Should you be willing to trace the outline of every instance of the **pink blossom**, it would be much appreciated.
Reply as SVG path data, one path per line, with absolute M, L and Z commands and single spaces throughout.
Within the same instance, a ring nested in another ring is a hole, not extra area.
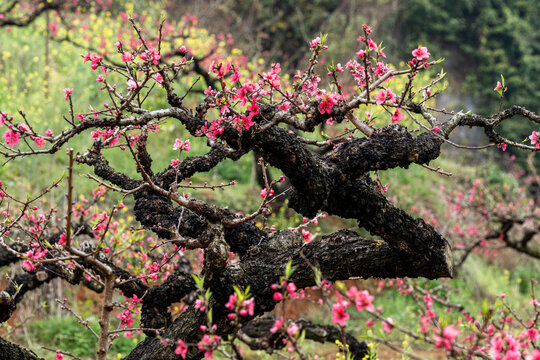
M 291 295 L 295 293 L 297 289 L 296 285 L 292 282 L 289 282 L 287 285 L 287 290 Z
M 0 127 L 4 126 L 5 123 L 7 119 L 7 113 L 0 113 Z
M 536 306 L 534 307 L 539 306 L 540 306 L 540 301 L 539 303 L 538 299 L 534 298 L 535 299 L 531 299 L 530 304 Z
M 27 260 L 23 261 L 22 267 L 26 270 L 28 271 L 32 271 L 36 269 L 35 264 L 34 266 L 34 261 L 45 257 L 48 251 L 46 250 L 42 250 L 42 249 L 38 247 L 25 253 L 24 256 L 28 258 Z
M 390 333 L 392 330 L 394 326 L 393 320 L 389 317 L 382 322 L 383 327 L 383 331 Z
M 538 349 L 533 349 L 532 353 L 524 358 L 527 360 L 540 360 L 540 350 Z
M 426 60 L 429 58 L 430 54 L 428 51 L 427 47 L 418 47 L 418 48 L 412 51 L 412 55 L 418 60 Z
M 173 147 L 174 150 L 182 150 L 189 151 L 190 149 L 190 140 L 188 139 L 185 141 L 181 140 L 183 139 L 176 138 Z
M 30 272 L 36 269 L 34 263 L 28 260 L 24 260 L 22 263 L 22 267 L 27 271 Z
M 219 341 L 220 338 L 216 335 L 211 336 L 207 334 L 205 334 L 200 342 L 198 342 L 198 348 L 200 351 L 204 351 L 204 355 L 205 359 L 212 359 L 213 357 L 213 353 L 215 344 Z
M 321 44 L 321 40 L 320 37 L 318 37 L 314 39 L 310 42 L 310 47 L 313 49 L 317 47 Z
M 392 123 L 399 123 L 403 119 L 405 115 L 401 112 L 401 108 L 398 107 L 395 112 L 392 116 Z
M 62 360 L 64 357 L 61 351 L 60 350 L 56 350 L 56 360 Z
M 122 312 L 122 313 L 117 314 L 116 317 L 121 320 L 120 322 L 120 326 L 124 326 L 131 327 L 132 323 L 133 325 L 133 321 L 132 317 L 133 313 L 129 310 L 128 309 L 124 309 Z
M 96 55 L 92 55 L 91 62 L 91 68 L 94 70 L 96 70 L 103 59 L 103 58 Z M 85 58 L 86 60 L 86 57 Z
M 299 330 L 299 329 L 296 323 L 292 322 L 291 323 L 287 329 L 287 333 L 289 333 L 289 335 L 294 336 L 292 337 L 296 336 Z
M 320 113 L 322 114 L 326 113 L 331 114 L 331 110 L 334 104 L 333 99 L 327 98 L 327 99 L 319 104 L 320 109 Z
M 302 234 L 306 243 L 310 242 L 311 238 L 311 234 L 310 231 L 302 229 Z
M 361 58 L 365 58 L 364 57 L 366 53 L 366 51 L 364 50 L 358 50 L 360 51 L 356 52 L 356 55 Z
M 365 309 L 368 311 L 374 311 L 375 309 L 372 303 L 374 299 L 370 294 L 368 290 L 360 291 L 354 286 L 347 291 L 347 296 L 355 303 L 357 310 L 361 312 Z
M 267 189 L 265 188 L 260 191 L 260 196 L 264 198 L 265 196 L 266 198 L 267 193 Z M 268 192 L 268 197 L 272 197 L 274 193 L 274 190 L 272 189 L 271 188 L 269 194 Z
M 275 320 L 275 322 L 273 326 L 270 330 L 271 333 L 275 333 L 276 332 L 280 329 L 281 329 L 283 322 L 283 317 L 279 317 L 281 318 Z
M 97 82 L 102 82 L 104 81 L 103 74 L 102 76 L 101 74 L 97 76 L 96 81 Z
M 153 76 L 153 77 L 155 81 L 161 84 L 163 82 L 163 78 L 161 74 L 158 73 Z
M 73 92 L 73 88 L 64 88 L 63 91 L 64 91 L 66 95 L 65 94 L 65 99 L 67 102 L 69 98 Z
M 133 57 L 131 53 L 127 52 L 124 52 L 121 56 L 121 58 L 123 62 L 127 62 L 132 61 Z
M 440 131 L 440 127 L 438 126 L 434 126 L 432 130 L 436 132 Z
M 459 334 L 460 333 L 458 329 L 453 325 L 449 325 L 445 327 L 444 328 L 442 332 L 442 336 L 436 335 L 434 337 L 436 341 L 436 342 L 435 346 L 440 348 L 444 346 L 447 350 L 450 350 L 452 345 Z
M 19 133 L 12 130 L 6 130 L 6 131 L 3 136 L 3 138 L 8 146 L 12 147 L 18 144 L 20 136 L 20 134 Z
M 231 84 L 237 82 L 240 78 L 240 74 L 239 72 L 235 70 L 233 74 L 232 76 L 231 74 L 230 82 Z
M 528 328 L 526 332 L 524 332 L 528 338 L 532 341 L 534 341 L 538 339 L 540 340 L 540 336 L 538 330 L 537 330 L 533 328 Z
M 114 43 L 114 46 L 118 48 L 120 48 L 121 44 L 118 40 L 117 42 Z
M 369 39 L 367 39 L 367 44 L 369 48 L 369 50 L 377 50 L 377 46 L 375 42 L 373 40 Z
M 386 90 L 386 100 L 388 100 L 393 103 L 395 103 L 397 99 L 396 95 L 393 93 L 392 92 L 390 88 L 389 88 L 387 89 Z
M 35 145 L 39 147 L 40 149 L 45 143 L 45 142 L 43 138 L 41 137 L 36 137 L 34 140 Z
M 533 131 L 531 135 L 529 137 L 530 140 L 532 145 L 535 145 L 536 143 L 536 148 L 539 149 L 540 149 L 540 133 L 536 131 Z
M 29 127 L 25 124 L 22 124 L 22 123 L 18 125 L 19 130 L 21 130 L 21 132 L 30 132 L 30 131 Z
M 202 312 L 203 311 L 205 310 L 205 305 L 206 305 L 205 301 L 201 299 L 197 299 L 194 305 L 195 309 L 197 309 Z
M 393 94 L 390 88 L 386 89 L 381 89 L 378 93 L 374 95 L 374 97 L 377 101 L 376 102 L 377 105 L 383 104 L 384 102 L 388 100 L 393 103 L 395 103 L 397 98 L 395 94 Z
M 154 65 L 158 65 L 158 61 L 159 61 L 161 57 L 158 50 L 154 49 L 150 49 L 150 54 L 152 58 L 153 63 Z
M 236 293 L 230 294 L 228 302 L 225 305 L 225 307 L 230 310 L 231 310 L 235 307 L 238 296 Z
M 177 342 L 177 346 L 175 350 L 175 354 L 180 355 L 184 360 L 186 357 L 186 353 L 187 355 L 188 348 L 185 344 L 180 338 Z
M 502 87 L 502 85 L 500 81 L 497 81 L 496 87 L 492 90 L 496 91 L 500 90 Z
M 346 312 L 345 310 L 349 303 L 348 301 L 343 301 L 341 297 L 338 292 L 337 299 L 337 303 L 333 304 L 332 308 L 332 312 L 333 316 L 331 319 L 332 322 L 341 326 L 341 327 L 345 327 L 346 326 L 346 322 L 350 317 Z
M 252 296 L 251 298 L 243 301 L 241 305 L 241 308 L 239 312 L 240 316 L 254 316 L 254 299 Z
M 386 91 L 381 89 L 378 93 L 374 95 L 374 97 L 377 101 L 376 102 L 377 105 L 379 105 L 385 102 L 386 95 Z
M 137 89 L 140 84 L 136 82 L 132 79 L 129 79 L 127 82 L 128 87 L 132 89 Z

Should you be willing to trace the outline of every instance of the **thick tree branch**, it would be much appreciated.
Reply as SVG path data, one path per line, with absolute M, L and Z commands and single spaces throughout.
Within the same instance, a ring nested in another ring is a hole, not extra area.
M 272 333 L 269 331 L 274 325 L 276 319 L 272 316 L 265 316 L 265 317 L 253 319 L 242 327 L 238 336 L 244 342 L 253 350 L 262 350 L 270 353 L 276 349 L 282 349 L 286 344 L 282 341 L 284 334 L 280 332 Z M 342 341 L 342 336 L 341 331 L 337 326 L 316 324 L 304 319 L 294 320 L 301 331 L 305 331 L 305 338 L 322 343 L 326 342 L 335 343 L 335 341 Z M 367 352 L 367 343 L 364 341 L 359 341 L 351 334 L 348 331 L 345 335 L 349 351 L 353 358 L 359 360 L 363 359 Z

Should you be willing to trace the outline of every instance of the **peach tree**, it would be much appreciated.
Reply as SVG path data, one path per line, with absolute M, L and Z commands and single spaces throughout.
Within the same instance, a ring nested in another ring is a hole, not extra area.
M 371 36 L 371 27 L 364 25 L 351 61 L 322 67 L 318 64 L 328 45 L 324 35 L 309 42 L 310 57 L 306 69 L 288 77 L 277 62 L 261 71 L 248 70 L 245 59 L 215 55 L 198 57 L 162 19 L 153 30 L 144 30 L 134 18 L 125 18 L 132 27 L 132 38 L 108 44 L 107 54 L 93 48 L 83 52 L 81 60 L 95 76 L 95 91 L 107 95 L 107 104 L 78 104 L 78 89 L 67 84 L 62 95 L 66 103 L 65 128 L 58 132 L 37 128 L 22 110 L 17 115 L 0 110 L 1 139 L 0 152 L 6 162 L 67 152 L 67 174 L 37 194 L 21 200 L 4 183 L 1 188 L 0 264 L 23 267 L 0 294 L 0 319 L 5 323 L 27 293 L 56 277 L 102 294 L 97 331 L 76 312 L 68 299 L 58 299 L 61 307 L 75 316 L 97 341 L 96 358 L 105 359 L 115 337 L 141 332 L 147 335 L 125 359 L 211 358 L 216 352 L 228 358 L 243 359 L 241 344 L 267 352 L 284 351 L 299 359 L 314 358 L 303 350 L 303 340 L 337 342 L 343 358 L 376 358 L 369 346 L 346 330 L 351 305 L 381 321 L 384 333 L 397 329 L 418 340 L 444 349 L 449 357 L 538 359 L 538 301 L 533 294 L 531 304 L 536 314 L 529 320 L 519 319 L 524 331 L 516 335 L 492 324 L 491 316 L 482 322 L 471 317 L 471 335 L 461 338 L 457 325 L 438 322 L 432 310 L 434 300 L 452 309 L 456 306 L 402 278 L 443 278 L 454 276 L 452 253 L 449 243 L 435 227 L 397 207 L 385 197 L 386 188 L 374 173 L 417 164 L 442 175 L 445 171 L 428 165 L 440 156 L 443 143 L 461 147 L 448 139 L 452 131 L 462 127 L 482 128 L 490 146 L 512 146 L 535 152 L 540 146 L 537 131 L 526 142 L 501 136 L 496 129 L 503 122 L 520 116 L 522 120 L 540 124 L 540 117 L 520 106 L 501 107 L 490 117 L 435 108 L 432 101 L 441 90 L 442 71 L 426 83 L 418 83 L 419 74 L 439 64 L 425 46 L 414 49 L 402 70 L 387 64 L 384 49 Z M 197 195 L 200 190 L 229 190 L 237 185 L 236 181 L 217 184 L 190 181 L 197 174 L 211 173 L 225 159 L 236 161 L 255 153 L 260 170 L 262 189 L 250 195 L 260 201 L 254 211 L 248 213 L 231 203 L 224 207 Z M 421 332 L 402 329 L 373 306 L 373 297 L 368 291 L 333 283 L 352 278 L 398 278 L 394 284 L 404 293 L 422 293 Z M 307 296 L 304 290 L 313 287 L 321 291 L 320 301 L 331 309 L 333 326 L 304 320 L 291 321 L 284 316 L 287 299 Z M 370 237 L 345 229 L 315 236 L 305 225 L 321 221 L 327 215 L 354 220 Z M 274 205 L 286 206 L 305 218 L 302 226 L 278 229 L 267 221 Z M 164 155 L 152 152 L 148 142 L 166 140 L 165 132 L 183 133 L 168 145 L 178 154 L 167 160 L 168 166 L 157 169 L 153 161 Z M 98 184 L 93 194 L 77 194 L 76 170 L 83 165 L 93 169 L 89 177 Z M 66 204 L 47 208 L 40 199 L 66 182 Z M 35 359 L 37 355 L 1 339 L 2 352 L 14 358 Z M 106 157 L 113 152 L 121 154 L 124 164 L 136 170 L 136 177 L 120 171 Z M 182 79 L 200 77 L 205 82 L 204 91 L 180 86 Z M 69 145 L 81 137 L 92 138 L 92 147 L 73 149 Z M 69 349 L 53 349 L 57 359 L 74 356 Z M 0 19 L 2 26 L 28 20 L 9 20 L 10 9 Z M 503 77 L 494 90 L 503 99 L 505 89 Z M 167 100 L 161 108 L 147 102 L 158 97 Z M 195 144 L 204 150 L 201 155 L 189 155 Z M 117 192 L 122 200 L 99 202 Z M 52 6 L 53 2 L 36 2 L 37 10 Z M 273 178 L 268 165 L 283 175 Z M 129 210 L 135 216 L 126 224 Z M 161 50 L 167 40 L 170 51 Z M 268 316 L 274 308 L 279 316 Z M 115 205 L 103 210 L 103 203 Z M 128 210 L 124 201 L 134 203 Z

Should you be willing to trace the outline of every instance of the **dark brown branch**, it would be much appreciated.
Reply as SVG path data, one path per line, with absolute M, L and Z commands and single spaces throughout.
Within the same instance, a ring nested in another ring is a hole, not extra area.
M 249 346 L 253 350 L 262 350 L 270 353 L 274 350 L 283 348 L 286 344 L 282 341 L 284 334 L 279 332 L 271 333 L 270 330 L 274 324 L 276 319 L 272 316 L 266 316 L 254 319 L 243 326 L 239 333 L 239 338 Z M 327 342 L 333 343 L 337 340 L 341 342 L 342 338 L 341 329 L 332 325 L 325 325 L 315 324 L 305 319 L 293 320 L 298 326 L 301 331 L 305 331 L 305 338 L 322 343 Z M 367 352 L 367 343 L 364 341 L 359 341 L 350 333 L 346 331 L 346 342 L 349 351 L 353 358 L 359 360 L 363 359 Z
M 60 8 L 65 1 L 40 1 L 37 6 L 37 8 L 28 14 L 23 17 L 19 18 L 15 18 L 9 17 L 0 18 L 0 27 L 11 26 L 22 27 L 26 26 L 30 24 L 34 21 L 42 14 L 48 11 L 61 9 Z M 14 1 L 7 9 L 6 13 L 13 9 L 17 2 L 18 1 Z
M 446 252 L 446 263 L 439 261 L 444 255 L 427 259 L 421 254 L 414 255 L 406 254 L 389 246 L 383 242 L 361 238 L 354 232 L 342 230 L 302 246 L 303 241 L 298 234 L 288 231 L 279 232 L 264 245 L 252 248 L 237 265 L 229 265 L 222 276 L 223 294 L 213 294 L 215 298 L 227 297 L 233 292 L 232 283 L 244 289 L 249 286 L 255 298 L 256 315 L 269 311 L 275 306 L 270 285 L 279 281 L 290 259 L 295 269 L 291 281 L 295 282 L 300 289 L 315 285 L 312 264 L 320 269 L 322 277 L 329 281 L 343 280 L 352 277 L 395 277 L 399 276 L 437 278 L 451 275 L 451 264 Z M 206 322 L 204 314 L 191 307 L 176 320 L 161 336 L 175 340 L 181 337 L 184 342 L 195 343 L 202 336 L 198 327 Z M 126 359 L 174 359 L 174 348 L 163 345 L 160 340 L 147 338 L 136 347 Z M 214 321 L 221 332 L 226 335 L 232 328 L 226 316 L 227 312 L 222 304 L 215 304 Z M 201 354 L 192 350 L 190 359 L 200 358 Z M 339 259 L 339 266 L 336 266 L 336 259 Z

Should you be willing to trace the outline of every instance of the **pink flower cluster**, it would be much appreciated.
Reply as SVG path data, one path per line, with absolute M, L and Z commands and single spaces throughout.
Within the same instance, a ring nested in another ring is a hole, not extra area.
M 374 297 L 370 295 L 369 290 L 364 290 L 360 291 L 354 286 L 348 289 L 346 293 L 349 298 L 353 301 L 356 306 L 357 310 L 361 312 L 365 310 L 373 312 L 375 309 L 373 303 Z
M 536 131 L 533 131 L 531 135 L 529 137 L 530 140 L 532 145 L 536 145 L 536 148 L 539 149 L 540 149 L 540 133 Z
M 22 263 L 22 267 L 27 271 L 33 271 L 36 269 L 35 264 L 34 262 L 37 260 L 45 257 L 48 251 L 47 250 L 43 250 L 39 247 L 36 247 L 36 248 L 25 253 L 24 256 L 28 258 L 28 259 L 23 261 Z
M 131 324 L 132 326 L 134 320 L 133 319 L 132 320 L 133 312 L 128 309 L 124 309 L 122 312 L 117 314 L 116 316 L 119 320 L 120 318 L 120 326 L 127 327 L 131 327 Z M 137 311 L 136 309 L 135 312 Z
M 205 334 L 200 342 L 198 342 L 198 348 L 200 351 L 204 351 L 204 358 L 207 359 L 212 359 L 213 357 L 213 353 L 215 349 L 219 345 L 220 337 L 216 335 L 213 335 Z
M 158 65 L 159 61 L 161 57 L 158 50 L 151 48 L 150 49 L 150 50 L 143 52 L 139 55 L 140 58 L 145 61 L 149 60 L 150 61 L 155 65 Z
M 460 333 L 458 329 L 453 325 L 448 325 L 447 327 L 446 325 L 442 331 L 442 334 L 433 336 L 436 342 L 434 346 L 439 348 L 443 347 L 447 350 L 450 350 L 452 346 L 459 334 Z
M 8 146 L 12 147 L 18 144 L 20 137 L 20 133 L 12 130 L 6 130 L 3 136 L 3 138 Z
M 177 342 L 177 346 L 175 350 L 175 354 L 179 355 L 184 359 L 186 358 L 188 347 L 180 338 Z
M 89 59 L 91 62 L 91 66 L 92 70 L 96 70 L 101 62 L 102 62 L 103 58 L 94 54 L 91 54 L 91 52 L 89 52 L 85 55 L 84 59 L 84 63 L 86 63 Z
M 237 315 L 244 316 L 254 316 L 254 298 L 252 297 L 246 300 L 240 301 L 236 292 L 229 296 L 229 301 L 225 305 L 226 308 L 234 312 L 228 314 L 228 319 L 235 319 Z
M 187 152 L 191 151 L 190 150 L 191 144 L 189 139 L 188 139 L 184 141 L 182 139 L 176 138 L 173 147 L 174 150 L 183 150 Z
M 391 101 L 389 102 L 395 103 L 397 98 L 395 94 L 393 94 L 390 88 L 386 88 L 388 89 L 381 89 L 378 93 L 373 96 L 376 100 L 376 104 L 378 105 L 382 104 L 386 101 Z
M 331 110 L 334 105 L 342 98 L 339 94 L 328 94 L 323 97 L 324 101 L 320 102 L 319 106 L 319 110 L 321 114 L 322 114 L 326 113 L 331 114 Z

